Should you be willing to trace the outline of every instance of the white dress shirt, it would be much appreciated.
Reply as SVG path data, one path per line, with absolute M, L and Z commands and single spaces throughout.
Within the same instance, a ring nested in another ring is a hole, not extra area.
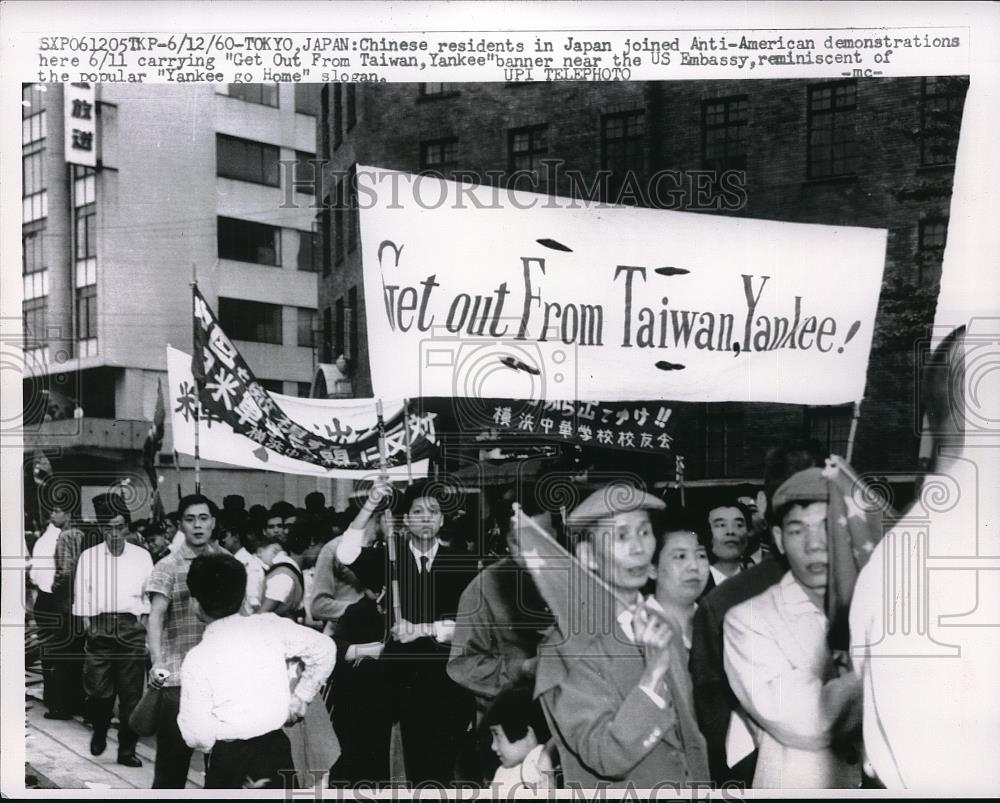
M 218 740 L 250 739 L 281 728 L 287 719 L 292 692 L 289 686 L 288 660 L 302 659 L 304 669 L 294 689 L 294 695 L 304 702 L 312 700 L 333 669 L 336 659 L 336 648 L 332 640 L 318 632 L 271 613 L 250 616 L 234 615 L 209 623 L 200 643 L 189 651 L 181 668 L 181 696 L 178 726 L 187 745 L 207 753 Z
M 46 593 L 51 593 L 55 574 L 55 549 L 61 529 L 50 523 L 42 535 L 36 542 L 31 556 L 30 577 L 32 581 L 38 589 Z
M 428 551 L 422 552 L 416 549 L 412 541 L 408 541 L 408 547 L 416 562 L 418 568 L 422 566 L 422 559 L 427 558 L 426 570 L 429 573 L 432 567 L 437 554 L 440 544 L 436 539 Z
M 516 798 L 521 797 L 533 797 L 539 792 L 548 790 L 552 788 L 549 774 L 539 767 L 542 758 L 545 745 L 538 745 L 529 752 L 521 763 L 509 768 L 499 767 L 496 772 L 489 787 L 490 795 L 495 799 L 505 799 L 512 795 Z
M 263 598 L 283 603 L 287 601 L 295 586 L 295 581 L 292 576 L 283 572 L 272 574 L 264 579 L 264 585 Z M 271 567 L 287 565 L 301 572 L 296 562 L 285 553 L 281 552 L 273 560 Z
M 247 575 L 247 581 L 244 608 L 244 613 L 248 615 L 256 612 L 261 605 L 264 582 L 265 568 L 261 560 L 241 546 L 233 556 L 243 564 Z
M 92 617 L 104 613 L 130 613 L 139 616 L 149 613 L 149 603 L 143 592 L 143 587 L 153 568 L 152 559 L 146 550 L 125 541 L 122 553 L 118 557 L 112 554 L 103 542 L 84 551 L 79 558 L 75 575 L 73 613 L 78 616 Z

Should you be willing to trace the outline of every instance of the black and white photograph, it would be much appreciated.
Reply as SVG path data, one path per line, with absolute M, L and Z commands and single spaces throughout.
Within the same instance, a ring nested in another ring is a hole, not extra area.
M 511 798 L 994 795 L 1000 786 L 1000 508 L 1000 292 L 996 133 L 1000 21 L 989 3 L 866 8 L 850 3 L 551 3 L 364 3 L 154 4 L 129 23 L 125 3 L 7 3 L 0 10 L 14 34 L 3 49 L 3 416 L 3 786 L 9 796 L 190 796 Z M 15 88 L 20 88 L 20 222 L 16 213 Z

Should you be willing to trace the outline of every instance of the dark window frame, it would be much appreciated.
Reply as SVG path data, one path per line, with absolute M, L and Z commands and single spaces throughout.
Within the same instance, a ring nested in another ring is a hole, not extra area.
M 280 108 L 280 85 L 276 83 L 228 83 L 228 96 L 245 102 L 272 108 Z M 273 103 L 265 98 L 265 94 L 273 89 Z M 237 94 L 233 94 L 235 87 Z M 252 97 L 256 93 L 258 97 Z
M 920 220 L 918 226 L 918 251 L 937 253 L 944 251 L 947 241 L 949 218 L 945 216 L 929 216 Z M 940 243 L 927 241 L 932 237 L 936 240 L 938 236 L 930 231 L 936 229 L 941 226 Z
M 315 345 L 315 335 L 316 317 L 317 313 L 315 309 L 303 307 L 296 307 L 297 341 L 298 346 L 312 349 Z
M 230 338 L 241 341 L 275 345 L 283 345 L 283 306 L 278 304 L 223 297 L 218 298 L 218 316 L 220 325 Z
M 934 116 L 958 112 L 963 109 L 969 84 L 966 79 L 961 83 L 962 91 L 954 91 L 953 87 L 957 86 L 957 77 L 951 76 L 921 78 L 920 131 L 920 163 L 922 167 L 935 167 L 950 166 L 955 164 L 961 120 L 953 132 L 935 132 L 931 131 Z M 942 153 L 936 153 L 942 144 L 947 146 Z M 944 104 L 942 109 L 935 104 Z
M 22 225 L 22 275 L 29 275 L 47 270 L 45 242 L 46 218 Z M 29 267 L 29 253 L 33 258 Z
M 225 134 L 216 133 L 216 173 L 219 177 L 272 187 L 280 188 L 280 150 L 278 146 Z M 233 165 L 242 165 L 242 169 L 234 169 Z M 243 148 L 243 153 L 237 153 L 237 147 Z M 255 150 L 258 151 L 256 159 L 252 158 Z
M 807 179 L 820 180 L 853 177 L 857 175 L 859 153 L 856 127 L 857 97 L 857 81 L 852 79 L 825 82 L 807 87 Z M 829 135 L 829 142 L 818 141 L 823 133 Z M 850 91 L 850 101 L 844 98 L 849 93 L 837 94 L 841 89 Z M 838 147 L 845 149 L 840 157 L 836 154 Z M 838 140 L 847 131 L 851 137 Z M 838 162 L 845 163 L 841 169 L 837 169 Z M 826 96 L 830 102 L 826 106 Z
M 282 267 L 281 228 L 260 222 L 222 216 L 217 216 L 217 254 L 219 258 L 278 268 Z M 268 234 L 272 237 L 273 261 L 260 258 L 261 246 L 249 237 L 249 232 L 255 232 L 260 235 Z M 254 256 L 249 250 L 245 251 L 233 250 L 233 246 L 253 247 L 257 249 Z M 243 230 L 238 232 L 237 227 Z
M 425 140 L 419 142 L 420 152 L 420 171 L 443 173 L 453 169 L 457 166 L 457 151 L 458 137 L 451 136 Z M 428 155 L 430 150 L 439 147 L 443 149 L 451 146 L 450 159 L 446 158 L 448 154 L 443 151 L 441 160 L 436 162 L 429 162 Z
M 548 156 L 548 123 L 526 126 L 508 129 L 507 146 L 508 168 L 511 173 L 518 172 L 531 172 L 537 174 L 540 180 L 544 177 L 541 172 L 543 166 L 541 160 Z M 527 135 L 528 148 L 520 151 L 515 148 L 517 137 Z M 515 161 L 526 157 L 530 160 L 530 167 L 518 166 Z M 541 138 L 541 144 L 537 141 Z
M 449 82 L 435 82 L 431 83 L 418 83 L 418 102 L 455 98 L 460 95 L 460 91 L 457 87 L 461 86 L 461 83 Z
M 76 288 L 75 295 L 76 319 L 76 338 L 80 341 L 97 338 L 97 288 L 95 284 Z
M 728 170 L 733 169 L 737 170 L 746 169 L 749 120 L 749 95 L 735 95 L 726 97 L 703 99 L 701 106 L 701 153 L 703 169 Z M 712 139 L 711 132 L 723 132 L 721 143 L 721 154 L 708 152 L 720 144 Z M 712 121 L 714 107 L 721 107 L 722 121 Z
M 96 203 L 90 203 L 79 207 L 74 210 L 75 221 L 74 232 L 74 257 L 77 262 L 97 257 L 97 246 Z

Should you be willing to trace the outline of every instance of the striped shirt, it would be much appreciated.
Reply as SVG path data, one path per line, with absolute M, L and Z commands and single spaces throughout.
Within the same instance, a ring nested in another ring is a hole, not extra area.
M 194 602 L 187 585 L 187 576 L 192 561 L 198 555 L 185 543 L 175 552 L 156 563 L 146 583 L 145 592 L 150 597 L 154 594 L 160 594 L 167 598 L 168 606 L 163 623 L 161 643 L 161 665 L 171 673 L 166 681 L 165 686 L 179 686 L 181 682 L 180 672 L 182 663 L 188 652 L 200 642 L 206 625 L 197 617 Z M 220 548 L 209 542 L 202 554 L 210 554 L 218 552 Z

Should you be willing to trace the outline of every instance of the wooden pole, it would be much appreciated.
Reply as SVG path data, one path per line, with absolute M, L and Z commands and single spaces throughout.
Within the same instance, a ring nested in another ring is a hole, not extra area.
M 394 620 L 398 624 L 402 619 L 401 602 L 398 578 L 395 533 L 392 519 L 391 508 L 383 512 L 383 529 L 385 533 L 389 566 L 390 591 L 392 598 L 392 605 Z M 388 465 L 382 402 L 379 398 L 376 403 L 378 434 L 380 476 L 382 480 L 388 481 Z
M 196 495 L 201 493 L 200 463 L 200 410 L 201 406 L 200 397 L 200 393 L 201 387 L 196 390 L 197 402 L 194 409 L 194 486 Z M 195 318 L 195 298 L 194 293 L 198 286 L 197 279 L 197 268 L 196 263 L 192 263 L 192 322 Z M 197 345 L 193 343 L 193 352 Z
M 860 407 L 861 401 L 859 400 L 854 403 L 853 412 L 846 450 L 845 461 L 851 464 L 855 440 L 860 414 Z

